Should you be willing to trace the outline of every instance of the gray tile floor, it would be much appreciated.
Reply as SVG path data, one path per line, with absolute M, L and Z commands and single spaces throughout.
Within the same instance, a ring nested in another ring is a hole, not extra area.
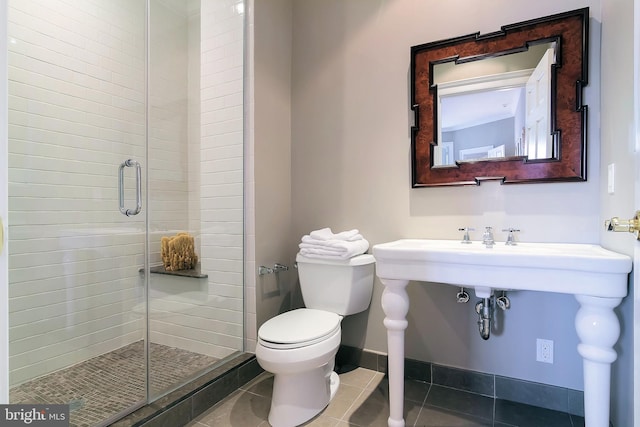
M 421 382 L 408 380 L 405 384 L 404 418 L 407 426 L 472 427 L 486 426 L 505 427 L 583 427 L 585 422 L 582 418 L 559 412 L 506 401 L 496 400 L 488 397 Z M 377 426 L 386 427 L 389 414 L 388 399 L 388 384 L 382 373 L 360 368 L 340 374 L 341 384 L 336 396 L 324 411 L 304 425 L 326 427 L 366 426 L 371 427 Z M 253 426 L 268 427 L 268 416 L 273 379 L 272 374 L 265 372 L 190 423 L 187 427 L 249 427 Z

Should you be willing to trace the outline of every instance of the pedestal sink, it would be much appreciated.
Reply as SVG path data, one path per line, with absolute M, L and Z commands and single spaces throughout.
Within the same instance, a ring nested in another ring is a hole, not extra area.
M 385 315 L 384 324 L 387 329 L 388 343 L 390 414 L 388 425 L 394 427 L 404 426 L 403 414 L 404 374 L 404 332 L 408 324 L 406 317 L 409 307 L 406 286 L 410 280 L 442 283 L 473 288 L 481 299 L 490 296 L 494 290 L 523 290 L 573 294 L 581 305 L 574 321 L 579 340 L 578 351 L 584 362 L 585 427 L 609 427 L 610 366 L 617 356 L 613 347 L 619 338 L 620 324 L 613 310 L 627 294 L 628 276 L 632 266 L 630 257 L 607 250 L 597 245 L 585 244 L 525 243 L 509 246 L 499 242 L 491 247 L 485 247 L 480 241 L 467 244 L 452 240 L 405 239 L 373 246 L 373 254 L 376 259 L 376 273 L 385 287 L 382 297 L 382 305 Z

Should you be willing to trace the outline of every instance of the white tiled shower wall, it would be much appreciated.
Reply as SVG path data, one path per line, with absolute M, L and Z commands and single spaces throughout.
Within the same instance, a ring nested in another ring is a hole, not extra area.
M 126 158 L 138 159 L 148 170 L 151 263 L 159 261 L 159 237 L 185 230 L 197 235 L 203 271 L 209 274 L 208 280 L 183 285 L 151 278 L 151 340 L 221 357 L 242 348 L 242 162 L 242 15 L 233 1 L 203 0 L 201 15 L 196 12 L 199 1 L 157 0 L 152 2 L 149 137 L 149 165 L 145 164 L 145 0 L 17 0 L 9 2 L 10 208 L 10 383 L 16 384 L 144 338 L 143 279 L 138 270 L 144 265 L 144 215 L 126 218 L 118 212 L 117 167 Z M 127 169 L 127 205 L 132 201 L 133 174 Z M 197 37 L 201 25 L 202 43 Z
M 188 198 L 180 206 L 190 205 L 189 212 L 184 212 L 183 218 L 189 218 L 189 230 L 198 236 L 202 271 L 208 275 L 208 281 L 200 283 L 191 279 L 174 279 L 174 290 L 167 283 L 166 277 L 151 276 L 151 341 L 179 347 L 221 358 L 243 348 L 243 16 L 242 1 L 202 1 L 200 13 L 200 39 L 197 38 L 195 8 L 190 8 L 188 30 L 179 34 L 188 38 L 188 49 L 193 51 L 198 45 L 200 54 L 184 58 L 184 63 L 189 63 L 189 79 L 179 81 L 200 81 L 197 87 L 184 88 L 189 94 L 189 116 L 183 119 L 189 121 L 189 143 L 187 152 L 174 153 L 174 162 L 183 155 L 188 164 L 189 186 L 181 195 Z M 165 37 L 159 39 L 161 56 L 166 54 Z M 158 208 L 150 210 L 152 216 L 161 211 L 162 201 L 168 197 L 160 197 Z M 157 172 L 158 178 L 164 177 L 164 171 L 160 168 Z M 166 229 L 166 224 L 161 224 L 160 229 Z
M 212 327 L 215 334 L 205 333 L 207 340 L 228 353 L 233 349 L 238 350 L 243 348 L 243 243 L 243 217 L 243 154 L 243 66 L 244 10 L 242 0 L 202 1 L 202 30 L 201 62 L 202 75 L 201 104 L 202 108 L 201 145 L 201 242 L 202 269 L 209 274 L 210 306 L 214 308 L 217 321 Z M 224 354 L 213 354 L 219 357 Z

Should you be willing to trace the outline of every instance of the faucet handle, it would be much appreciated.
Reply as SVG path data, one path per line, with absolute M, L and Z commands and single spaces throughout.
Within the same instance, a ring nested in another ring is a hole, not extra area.
M 475 231 L 475 229 L 474 228 L 466 227 L 462 227 L 464 228 L 459 228 L 458 231 L 464 231 L 465 233 L 461 242 L 461 243 L 466 244 L 470 244 L 472 243 L 469 235 L 469 231 Z
M 483 234 L 483 244 L 488 248 L 489 248 L 493 247 L 494 243 L 495 243 L 493 234 L 493 230 L 491 226 L 487 226 L 485 227 L 485 231 Z
M 520 231 L 519 229 L 511 228 L 506 228 L 508 229 L 504 229 L 501 231 L 508 232 L 507 241 L 506 239 L 505 245 L 512 245 L 512 246 L 517 244 L 515 240 L 515 233 Z

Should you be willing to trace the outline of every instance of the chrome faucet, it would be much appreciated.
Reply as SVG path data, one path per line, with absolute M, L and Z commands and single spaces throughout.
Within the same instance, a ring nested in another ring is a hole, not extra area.
M 503 231 L 508 232 L 507 241 L 506 239 L 505 245 L 509 245 L 512 246 L 517 244 L 515 238 L 515 233 L 520 231 L 519 229 L 509 228 L 503 230 Z
M 492 248 L 495 243 L 493 234 L 492 227 L 485 227 L 485 231 L 483 234 L 483 244 L 488 248 Z
M 459 228 L 458 231 L 464 232 L 464 235 L 462 240 L 461 243 L 466 244 L 470 244 L 472 243 L 470 238 L 469 231 L 475 231 L 475 228 L 465 227 L 463 228 Z

